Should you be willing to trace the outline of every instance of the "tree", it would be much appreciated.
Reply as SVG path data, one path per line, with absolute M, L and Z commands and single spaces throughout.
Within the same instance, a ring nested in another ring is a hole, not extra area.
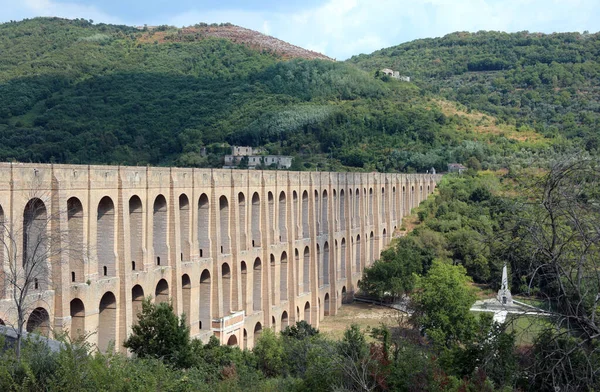
M 425 277 L 421 278 L 419 284 L 420 290 L 415 293 L 412 298 L 414 310 L 413 321 L 432 342 L 438 347 L 450 347 L 455 344 L 468 341 L 474 333 L 475 321 L 470 309 L 475 301 L 475 295 L 469 285 L 470 279 L 466 274 L 465 268 L 459 265 L 455 266 L 439 260 L 434 260 L 433 265 Z
M 185 313 L 179 318 L 174 312 L 171 304 L 165 302 L 153 304 L 149 298 L 145 298 L 142 304 L 142 311 L 139 315 L 137 324 L 132 327 L 132 333 L 123 346 L 129 349 L 140 358 L 158 358 L 169 364 L 173 365 L 179 368 L 187 368 L 191 362 L 191 356 L 190 331 L 186 324 Z
M 12 300 L 16 316 L 16 323 L 6 320 L 16 333 L 16 342 L 15 346 L 16 356 L 20 362 L 23 337 L 26 325 L 29 332 L 36 330 L 47 335 L 50 329 L 50 322 L 48 312 L 40 307 L 33 309 L 35 305 L 46 300 L 46 296 L 51 288 L 53 280 L 50 274 L 49 264 L 59 265 L 61 253 L 67 250 L 65 245 L 67 233 L 60 229 L 59 220 L 60 213 L 53 213 L 46 208 L 50 199 L 39 190 L 42 185 L 33 183 L 22 217 L 21 222 L 18 215 L 6 220 L 0 208 L 0 243 L 5 261 L 3 271 L 4 293 Z M 74 252 L 79 250 L 70 250 Z

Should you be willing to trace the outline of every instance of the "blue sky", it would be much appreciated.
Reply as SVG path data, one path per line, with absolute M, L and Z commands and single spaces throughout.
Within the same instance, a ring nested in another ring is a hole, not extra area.
M 302 47 L 324 53 L 339 60 L 348 58 L 355 54 L 366 53 L 419 38 L 436 37 L 455 31 L 499 30 L 512 32 L 525 30 L 548 33 L 570 31 L 585 31 L 596 32 L 600 30 L 600 0 L 312 0 L 305 0 L 301 2 L 224 0 L 219 1 L 185 0 L 0 0 L 0 22 L 40 16 L 81 17 L 99 22 L 133 25 L 153 25 L 168 24 L 180 27 L 201 22 L 229 22 L 268 34 Z

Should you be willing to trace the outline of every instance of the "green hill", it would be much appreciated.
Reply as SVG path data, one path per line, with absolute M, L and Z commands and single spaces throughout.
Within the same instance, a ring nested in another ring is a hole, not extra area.
M 139 164 L 219 167 L 227 145 L 237 144 L 263 146 L 271 153 L 295 155 L 293 169 L 423 171 L 432 167 L 442 171 L 448 162 L 481 162 L 484 168 L 496 169 L 546 152 L 555 139 L 545 139 L 533 130 L 516 129 L 519 125 L 504 114 L 513 107 L 499 104 L 497 113 L 482 104 L 480 108 L 486 115 L 466 109 L 452 100 L 468 103 L 453 89 L 435 88 L 433 69 L 414 76 L 418 83 L 406 83 L 373 76 L 378 55 L 340 63 L 256 32 L 230 25 L 198 25 L 183 29 L 164 26 L 148 29 L 92 23 L 82 19 L 37 18 L 0 25 L 0 159 L 37 162 Z M 410 52 L 415 68 L 420 62 L 417 40 Z M 446 76 L 448 81 L 470 73 L 465 71 Z M 201 147 L 207 147 L 208 156 L 201 156 Z M 598 41 L 585 38 L 584 46 Z M 592 86 L 587 78 L 582 84 Z
M 391 68 L 411 77 L 418 86 L 430 92 L 494 116 L 504 123 L 513 125 L 520 129 L 531 128 L 547 136 L 563 135 L 568 138 L 584 138 L 590 150 L 598 147 L 598 129 L 600 122 L 600 34 L 558 33 L 549 35 L 525 32 L 511 34 L 499 32 L 453 33 L 437 39 L 422 39 L 377 51 L 370 55 L 355 56 L 348 61 L 371 73 L 384 68 Z

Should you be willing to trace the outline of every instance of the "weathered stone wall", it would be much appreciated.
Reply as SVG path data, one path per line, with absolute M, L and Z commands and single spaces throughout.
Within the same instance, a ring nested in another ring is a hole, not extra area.
M 89 340 L 104 351 L 112 340 L 119 345 L 127 337 L 145 296 L 152 296 L 155 301 L 171 300 L 178 313 L 186 313 L 192 336 L 206 340 L 214 333 L 223 343 L 251 347 L 263 328 L 271 327 L 279 330 L 299 320 L 306 320 L 317 327 L 323 317 L 335 314 L 345 299 L 349 299 L 356 288 L 364 268 L 376 259 L 406 215 L 433 191 L 440 176 L 416 174 L 294 172 L 98 166 L 21 164 L 0 163 L 0 218 L 4 223 L 3 237 L 8 245 L 0 253 L 5 272 L 10 261 L 23 256 L 23 231 L 26 206 L 33 201 L 47 211 L 47 224 L 43 227 L 50 240 L 46 280 L 30 293 L 28 306 L 35 315 L 27 327 L 55 331 L 69 330 L 72 337 L 90 331 Z M 16 318 L 11 290 L 2 289 L 0 317 L 6 324 L 15 324 Z

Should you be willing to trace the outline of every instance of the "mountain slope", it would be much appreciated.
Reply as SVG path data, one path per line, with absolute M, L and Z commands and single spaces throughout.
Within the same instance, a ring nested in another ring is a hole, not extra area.
M 471 33 L 461 32 L 447 35 L 441 38 L 419 40 L 374 52 L 370 55 L 356 56 L 347 61 L 369 72 L 384 68 L 392 68 L 412 77 L 412 81 L 427 91 L 495 116 L 501 121 L 522 128 L 530 127 L 548 136 L 561 134 L 569 138 L 584 138 L 592 150 L 598 146 L 597 130 L 600 124 L 600 33 L 593 34 L 565 33 L 547 35 L 525 32 L 511 34 L 498 32 L 485 32 Z

